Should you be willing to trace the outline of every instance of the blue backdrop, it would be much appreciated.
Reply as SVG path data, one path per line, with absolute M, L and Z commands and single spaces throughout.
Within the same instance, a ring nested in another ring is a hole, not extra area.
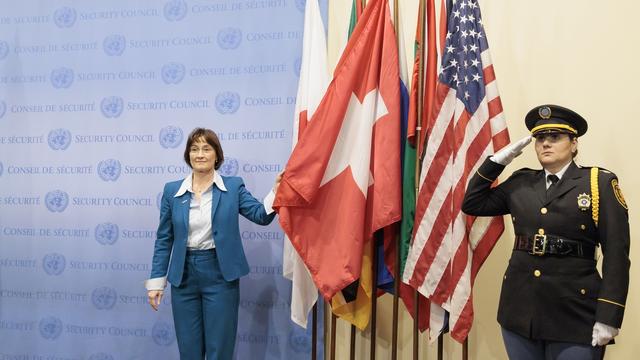
M 101 360 L 134 359 L 178 359 L 168 295 L 158 313 L 150 310 L 142 282 L 148 277 L 159 210 L 160 193 L 165 182 L 184 178 L 191 170 L 181 159 L 187 134 L 196 126 L 212 128 L 219 134 L 226 157 L 221 174 L 242 176 L 255 197 L 262 198 L 270 189 L 276 174 L 282 170 L 290 152 L 292 120 L 300 64 L 304 0 L 194 0 L 0 1 L 0 359 L 82 359 Z M 241 233 L 252 270 L 241 282 L 241 300 L 236 352 L 237 359 L 308 359 L 311 348 L 310 335 L 289 321 L 290 283 L 281 276 L 283 233 L 276 222 L 265 228 L 241 220 Z

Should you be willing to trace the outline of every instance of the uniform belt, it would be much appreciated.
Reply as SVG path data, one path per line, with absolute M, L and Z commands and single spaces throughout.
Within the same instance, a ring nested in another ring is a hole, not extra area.
M 526 251 L 533 255 L 543 256 L 546 255 L 558 255 L 579 257 L 589 259 L 595 259 L 595 247 L 594 245 L 554 235 L 541 235 L 537 234 L 533 236 L 517 235 L 515 236 L 514 250 Z

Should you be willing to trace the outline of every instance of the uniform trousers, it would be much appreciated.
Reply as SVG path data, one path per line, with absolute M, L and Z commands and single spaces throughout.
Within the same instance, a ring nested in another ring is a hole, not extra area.
M 602 347 L 598 346 L 594 347 L 589 344 L 583 344 L 564 342 L 550 341 L 529 339 L 518 334 L 502 328 L 502 336 L 509 359 L 514 360 L 597 360 L 601 359 Z
M 181 360 L 200 360 L 205 359 L 205 353 L 207 360 L 227 360 L 233 357 L 237 328 L 239 300 L 239 279 L 229 282 L 224 279 L 221 272 L 216 254 L 215 249 L 208 250 L 188 250 L 185 262 L 185 269 L 182 282 L 178 287 L 172 286 L 171 291 L 172 309 L 177 341 Z

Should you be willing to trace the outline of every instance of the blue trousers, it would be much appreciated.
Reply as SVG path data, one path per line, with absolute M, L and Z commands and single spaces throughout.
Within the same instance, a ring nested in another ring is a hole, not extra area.
M 502 336 L 509 359 L 514 360 L 600 360 L 602 347 L 592 347 L 592 345 L 572 343 L 529 339 L 506 329 L 502 328 Z
M 188 252 L 185 261 L 185 270 L 180 287 L 171 286 L 171 302 L 177 341 L 181 360 L 200 360 L 204 359 L 213 360 L 227 360 L 233 357 L 237 328 L 239 300 L 239 280 L 228 282 L 223 278 L 216 255 L 215 250 L 197 250 Z

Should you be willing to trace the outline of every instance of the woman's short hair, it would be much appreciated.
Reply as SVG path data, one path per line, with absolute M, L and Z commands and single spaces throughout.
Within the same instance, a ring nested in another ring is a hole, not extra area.
M 214 169 L 217 170 L 219 169 L 224 160 L 223 150 L 218 137 L 215 132 L 209 129 L 203 128 L 195 128 L 189 135 L 187 140 L 186 145 L 184 152 L 184 159 L 187 164 L 191 167 L 190 160 L 190 149 L 194 142 L 196 142 L 201 139 L 202 139 L 211 146 L 212 146 L 215 152 L 216 156 L 216 161 L 214 165 Z

